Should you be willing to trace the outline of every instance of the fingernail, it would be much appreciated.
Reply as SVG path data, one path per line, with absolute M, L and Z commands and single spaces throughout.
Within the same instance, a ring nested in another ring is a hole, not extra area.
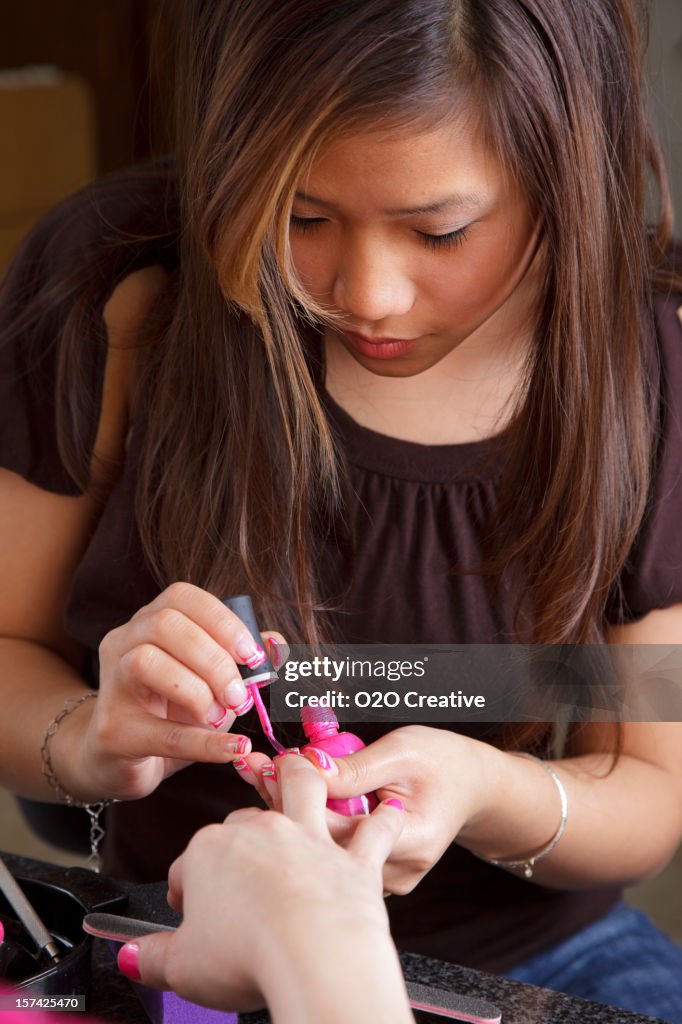
M 296 747 L 291 747 L 293 748 L 288 748 L 286 749 L 286 753 L 287 753 L 300 756 L 301 752 L 300 748 Z
M 266 653 L 261 646 L 254 641 L 248 634 L 244 633 L 239 636 L 235 641 L 235 652 L 240 659 L 250 668 L 255 668 L 262 664 L 266 658 Z
M 248 693 L 246 700 L 239 705 L 231 709 L 237 717 L 241 716 L 248 712 L 253 707 L 254 699 L 251 693 Z
M 314 747 L 308 747 L 304 754 L 306 758 L 313 761 L 320 768 L 334 773 L 338 773 L 338 768 L 333 760 L 328 756 L 326 752 Z
M 233 680 L 226 686 L 223 697 L 224 702 L 227 707 L 234 711 L 238 707 L 245 703 L 249 696 L 247 688 L 244 682 L 240 678 Z
M 134 981 L 141 981 L 141 976 L 138 965 L 139 959 L 139 946 L 134 943 L 127 943 L 121 947 L 118 954 L 117 961 L 119 969 L 125 976 Z
M 228 709 L 225 707 L 213 702 L 208 714 L 209 724 L 218 729 L 223 725 L 229 713 Z
M 244 755 L 250 753 L 252 749 L 252 741 L 247 737 L 242 736 L 235 741 L 231 741 L 226 744 L 226 750 L 234 752 L 240 755 Z
M 242 758 L 238 758 L 240 759 L 236 759 L 232 762 L 232 766 L 239 772 L 241 772 L 249 769 L 248 763 Z
M 283 646 L 277 640 L 270 638 L 268 642 L 268 650 L 270 659 L 274 668 L 277 669 L 283 664 L 284 656 Z
M 276 779 L 277 775 L 276 768 L 274 763 L 265 763 L 261 769 L 261 773 L 263 777 L 272 777 Z
M 404 806 L 401 800 L 397 798 L 392 798 L 386 800 L 382 802 L 384 805 L 393 807 L 401 811 L 404 811 Z

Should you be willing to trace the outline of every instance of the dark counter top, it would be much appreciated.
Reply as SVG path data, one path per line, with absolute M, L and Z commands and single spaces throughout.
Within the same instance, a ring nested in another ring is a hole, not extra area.
M 413 954 L 401 953 L 401 960 L 406 979 L 442 989 L 485 998 L 501 1007 L 503 1024 L 639 1024 L 649 1024 L 656 1019 L 622 1011 L 611 1007 L 579 999 Z M 75 893 L 89 907 L 107 896 L 107 890 L 123 899 L 116 912 L 165 924 L 177 924 L 179 918 L 168 906 L 165 899 L 166 885 L 135 885 L 103 879 L 81 868 L 66 868 L 5 854 L 3 858 L 15 876 L 49 882 Z M 106 944 L 96 939 L 93 943 L 91 992 L 87 1010 L 91 1015 L 112 1024 L 150 1024 L 129 982 L 118 971 Z M 268 1024 L 269 1016 L 264 1012 L 239 1015 L 240 1024 Z M 444 1018 L 418 1014 L 418 1020 L 435 1024 Z

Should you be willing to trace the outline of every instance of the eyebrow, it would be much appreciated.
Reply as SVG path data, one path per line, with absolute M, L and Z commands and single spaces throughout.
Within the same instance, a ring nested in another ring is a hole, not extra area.
M 480 208 L 484 203 L 484 197 L 477 193 L 453 194 L 418 207 L 384 209 L 382 215 L 395 217 L 414 216 L 443 213 L 463 207 L 472 208 Z M 337 210 L 334 204 L 322 199 L 311 196 L 299 190 L 295 195 L 295 199 L 316 206 L 333 211 Z

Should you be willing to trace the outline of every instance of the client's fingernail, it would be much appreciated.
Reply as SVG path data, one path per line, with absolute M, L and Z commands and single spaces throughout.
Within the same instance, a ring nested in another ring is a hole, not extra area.
M 121 947 L 118 954 L 117 961 L 119 969 L 125 976 L 135 981 L 141 980 L 141 976 L 138 965 L 139 959 L 139 946 L 134 943 L 127 943 Z
M 261 646 L 254 641 L 248 634 L 242 634 L 235 640 L 235 652 L 240 659 L 244 661 L 249 668 L 256 668 L 262 664 L 266 658 L 266 653 Z
M 384 805 L 393 807 L 401 811 L 404 811 L 404 806 L 401 800 L 397 798 L 393 798 L 382 801 Z
M 277 775 L 276 768 L 274 763 L 265 763 L 261 769 L 261 773 L 263 777 L 271 777 L 276 779 Z
M 243 736 L 234 741 L 229 741 L 226 746 L 226 750 L 234 752 L 240 755 L 243 755 L 251 752 L 252 748 L 252 741 L 247 737 Z
M 224 723 L 229 713 L 228 709 L 214 702 L 213 703 L 208 714 L 209 723 L 216 729 L 219 729 Z
M 329 757 L 325 751 L 314 747 L 308 747 L 304 754 L 306 758 L 314 762 L 320 768 L 334 773 L 338 773 L 338 768 L 333 760 Z
M 241 772 L 249 769 L 248 763 L 242 758 L 238 758 L 240 759 L 236 759 L 232 762 L 232 766 L 239 772 Z

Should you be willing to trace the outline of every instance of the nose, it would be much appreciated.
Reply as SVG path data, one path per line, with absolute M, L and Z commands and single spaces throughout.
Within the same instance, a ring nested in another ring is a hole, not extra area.
M 336 307 L 351 317 L 357 325 L 374 324 L 391 317 L 403 315 L 410 311 L 415 301 L 416 289 L 410 274 L 397 253 L 381 243 L 363 242 L 345 244 L 337 265 L 333 289 L 333 300 Z

